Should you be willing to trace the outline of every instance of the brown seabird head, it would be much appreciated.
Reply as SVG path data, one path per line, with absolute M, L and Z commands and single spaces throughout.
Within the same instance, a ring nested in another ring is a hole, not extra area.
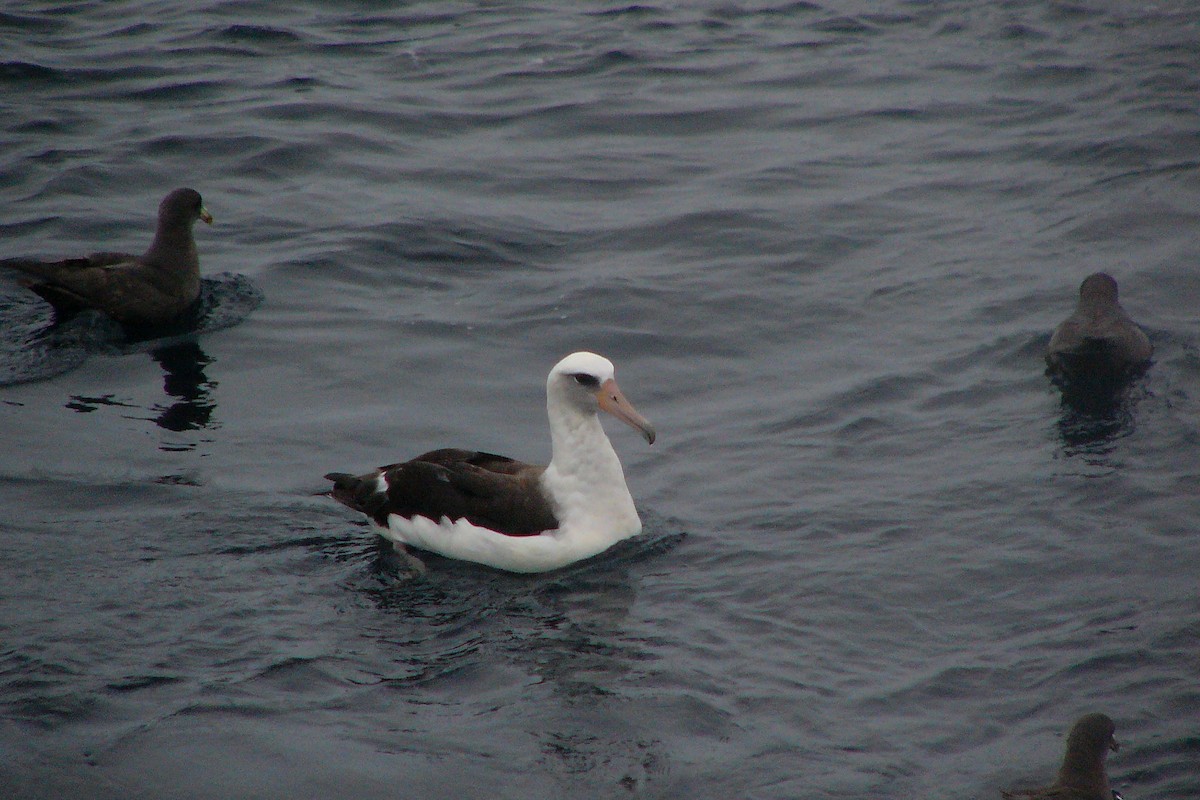
M 186 226 L 190 228 L 198 218 L 208 224 L 212 224 L 213 218 L 204 206 L 200 193 L 193 189 L 184 187 L 174 190 L 164 197 L 159 206 L 158 223 L 160 227 Z
M 1097 303 L 1114 304 L 1118 303 L 1118 285 L 1115 279 L 1103 272 L 1096 272 L 1086 278 L 1080 286 L 1080 302 L 1092 305 Z

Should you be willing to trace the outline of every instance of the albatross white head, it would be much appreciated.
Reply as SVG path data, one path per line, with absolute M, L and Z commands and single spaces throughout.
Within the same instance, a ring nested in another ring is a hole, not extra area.
M 640 431 L 649 443 L 653 444 L 656 435 L 653 427 L 627 400 L 616 383 L 614 366 L 607 358 L 583 350 L 565 357 L 552 369 L 547 381 L 548 414 L 566 416 L 573 410 L 581 419 L 594 418 L 599 410 L 605 411 Z
M 608 359 L 590 352 L 576 352 L 561 360 L 551 371 L 547 380 L 547 409 L 551 431 L 553 455 L 542 480 L 555 504 L 562 535 L 590 537 L 602 536 L 614 542 L 637 534 L 642 526 L 626 485 L 620 462 L 598 419 L 598 410 L 604 410 L 641 432 L 649 444 L 655 441 L 655 429 L 624 396 L 616 382 L 614 366 Z

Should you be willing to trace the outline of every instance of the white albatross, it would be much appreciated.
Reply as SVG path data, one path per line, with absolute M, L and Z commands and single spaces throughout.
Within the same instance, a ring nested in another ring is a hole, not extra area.
M 392 541 L 400 553 L 405 545 L 510 571 L 528 573 L 553 570 L 600 553 L 620 541 L 639 534 L 642 527 L 617 456 L 597 417 L 601 409 L 639 430 L 651 445 L 656 431 L 624 397 L 615 380 L 613 363 L 591 352 L 576 352 L 562 359 L 549 373 L 546 389 L 553 458 L 547 466 L 532 465 L 488 453 L 455 449 L 434 450 L 402 463 L 385 466 L 363 476 L 331 472 L 324 477 L 334 482 L 331 497 L 369 517 L 380 535 Z

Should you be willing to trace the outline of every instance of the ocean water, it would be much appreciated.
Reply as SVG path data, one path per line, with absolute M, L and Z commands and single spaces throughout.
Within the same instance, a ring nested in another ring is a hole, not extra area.
M 1108 760 L 1112 784 L 1130 800 L 1200 797 L 1200 338 L 1200 5 L 1175 2 L 268 3 L 14 2 L 0 7 L 0 257 L 143 249 L 159 199 L 177 185 L 198 188 L 217 223 L 196 230 L 212 313 L 195 334 L 131 344 L 96 319 L 47 335 L 48 309 L 7 276 L 0 278 L 0 792 L 5 798 L 530 798 L 985 798 L 1052 779 L 1070 723 L 1089 710 L 1111 715 L 1123 747 Z M 328 470 L 364 470 L 441 446 L 473 447 L 534 461 L 549 458 L 543 379 L 561 355 L 585 347 L 612 358 L 625 393 L 660 431 L 652 448 L 620 424 L 608 424 L 646 531 L 596 559 L 549 575 L 515 576 L 431 556 L 426 576 L 413 580 L 356 515 L 322 495 Z M 1043 373 L 1042 351 L 1088 273 L 1109 271 L 1157 349 L 1151 370 L 1103 409 L 1069 405 Z

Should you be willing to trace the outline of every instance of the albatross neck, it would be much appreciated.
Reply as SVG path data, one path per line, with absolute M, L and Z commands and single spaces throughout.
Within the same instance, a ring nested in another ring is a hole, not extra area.
M 551 401 L 548 405 L 552 446 L 552 464 L 561 475 L 581 475 L 587 473 L 593 478 L 606 475 L 611 482 L 614 476 L 623 483 L 624 479 L 619 460 L 596 414 L 581 412 L 573 408 L 560 406 L 556 409 Z
M 639 533 L 641 524 L 627 486 L 621 464 L 595 413 L 560 402 L 557 407 L 552 396 L 548 400 L 552 447 L 552 459 L 543 476 L 543 484 L 553 500 L 560 523 L 560 533 L 565 532 L 571 537 L 583 537 L 597 553 L 617 540 Z

